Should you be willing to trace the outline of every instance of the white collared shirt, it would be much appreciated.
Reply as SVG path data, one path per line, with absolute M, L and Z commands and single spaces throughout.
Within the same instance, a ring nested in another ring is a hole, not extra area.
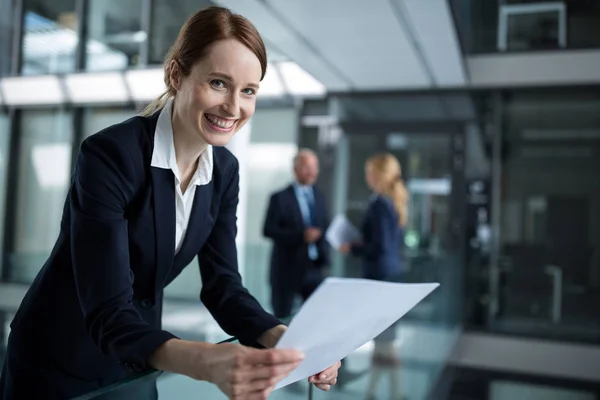
M 166 105 L 160 113 L 157 123 L 154 140 L 154 146 L 151 163 L 152 167 L 165 169 L 169 169 L 174 173 L 176 195 L 175 200 L 176 203 L 175 254 L 179 251 L 185 237 L 194 201 L 196 186 L 205 185 L 211 182 L 213 169 L 213 153 L 212 146 L 208 145 L 199 158 L 197 168 L 185 192 L 181 192 L 181 175 L 177 165 L 173 137 L 172 118 L 171 120 L 173 101 L 169 100 Z

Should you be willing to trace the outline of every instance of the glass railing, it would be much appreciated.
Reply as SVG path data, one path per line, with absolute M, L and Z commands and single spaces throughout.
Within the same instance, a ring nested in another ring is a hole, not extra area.
M 71 400 L 129 400 L 133 399 L 140 400 L 157 398 L 161 400 L 221 400 L 225 398 L 224 394 L 214 385 L 207 382 L 197 381 L 184 376 L 155 370 L 149 370 L 138 374 L 95 391 L 78 397 Z M 314 398 L 314 387 L 306 382 L 300 382 L 285 387 L 272 393 L 268 398 L 276 400 L 302 400 Z M 219 343 L 232 342 L 237 342 L 233 337 Z
M 463 49 L 466 53 L 483 53 L 513 51 L 527 51 L 595 48 L 600 47 L 600 2 L 594 1 L 579 1 L 581 2 L 542 0 L 450 0 L 454 15 L 456 26 L 460 36 Z

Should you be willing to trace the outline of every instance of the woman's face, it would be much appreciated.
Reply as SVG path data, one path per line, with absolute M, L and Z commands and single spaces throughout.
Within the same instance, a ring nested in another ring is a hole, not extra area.
M 373 191 L 378 192 L 378 181 L 377 176 L 374 170 L 368 165 L 367 165 L 365 169 L 365 179 L 368 187 Z
M 225 146 L 233 136 L 254 114 L 257 93 L 262 73 L 260 61 L 250 49 L 236 40 L 228 39 L 214 43 L 208 51 L 206 56 L 194 64 L 188 76 L 182 76 L 175 61 L 171 66 L 171 82 L 177 91 L 174 108 L 174 114 L 182 128 L 187 132 L 197 136 L 207 143 L 216 146 Z

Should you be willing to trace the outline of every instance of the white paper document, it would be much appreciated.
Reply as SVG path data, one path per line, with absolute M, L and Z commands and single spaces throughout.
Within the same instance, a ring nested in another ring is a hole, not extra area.
M 276 347 L 299 350 L 305 353 L 306 357 L 302 363 L 276 386 L 277 389 L 307 378 L 322 371 L 345 357 L 383 332 L 438 287 L 439 283 L 408 284 L 383 282 L 361 279 L 339 278 L 327 278 L 304 304 L 292 321 Z
M 359 241 L 361 237 L 360 233 L 356 227 L 342 214 L 337 214 L 326 231 L 325 237 L 328 242 L 334 249 L 338 249 L 343 244 L 351 243 Z

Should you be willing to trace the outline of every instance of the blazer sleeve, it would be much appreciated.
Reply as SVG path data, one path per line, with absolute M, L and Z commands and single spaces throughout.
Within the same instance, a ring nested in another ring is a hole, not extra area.
M 136 370 L 148 369 L 147 359 L 158 346 L 175 336 L 145 322 L 132 303 L 133 293 L 128 244 L 128 227 L 125 215 L 125 208 L 134 194 L 135 171 L 134 164 L 127 148 L 111 136 L 98 134 L 86 139 L 81 147 L 73 177 L 73 182 L 69 197 L 72 263 L 78 298 L 87 330 L 102 352 L 120 360 L 122 364 Z
M 279 320 L 264 310 L 253 296 L 244 288 L 238 269 L 237 249 L 235 240 L 237 231 L 236 212 L 239 199 L 239 166 L 237 160 L 223 194 L 218 215 L 212 230 L 198 256 L 199 263 L 203 286 L 201 292 L 201 299 L 209 311 L 225 332 L 237 338 L 241 344 L 250 346 L 255 345 L 258 337 L 266 331 L 280 324 Z
M 280 226 L 280 221 L 284 212 L 281 208 L 276 193 L 270 197 L 270 199 L 263 228 L 263 235 L 279 243 L 291 246 L 296 246 L 304 244 L 304 232 L 302 228 L 293 228 L 289 227 L 285 228 Z
M 370 207 L 365 215 L 365 219 L 362 230 L 363 242 L 351 246 L 352 255 L 363 257 L 367 260 L 377 260 L 382 252 L 382 245 L 385 233 L 385 224 L 384 226 L 385 212 L 384 208 L 379 202 L 374 202 Z

